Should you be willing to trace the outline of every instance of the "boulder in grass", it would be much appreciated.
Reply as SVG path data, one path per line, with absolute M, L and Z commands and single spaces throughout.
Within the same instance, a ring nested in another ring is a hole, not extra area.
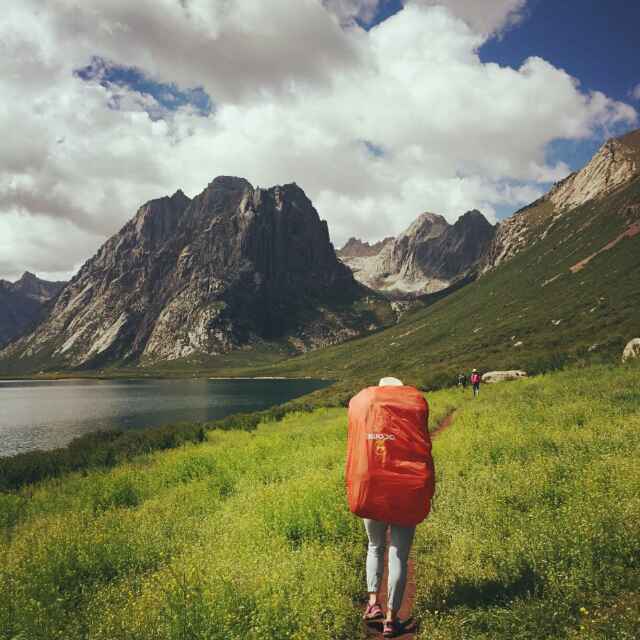
M 640 359 L 640 338 L 635 338 L 628 342 L 624 349 L 622 357 L 622 361 L 625 362 L 634 359 Z
M 488 372 L 482 375 L 482 382 L 489 384 L 519 379 L 527 377 L 527 372 L 520 370 L 511 370 L 507 371 L 494 371 Z

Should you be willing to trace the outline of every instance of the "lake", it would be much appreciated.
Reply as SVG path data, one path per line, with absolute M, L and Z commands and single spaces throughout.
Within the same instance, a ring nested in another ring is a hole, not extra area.
M 182 421 L 201 422 L 221 418 L 231 414 L 264 409 L 327 386 L 329 382 L 317 380 L 244 379 L 224 380 L 194 379 L 157 379 L 153 380 L 72 380 L 50 381 L 0 381 L 0 456 L 8 456 L 36 449 L 51 449 L 64 446 L 74 438 L 93 431 L 112 429 L 131 429 L 160 426 Z

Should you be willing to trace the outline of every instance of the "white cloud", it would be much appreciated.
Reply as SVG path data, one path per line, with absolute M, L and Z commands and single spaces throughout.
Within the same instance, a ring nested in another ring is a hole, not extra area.
M 631 90 L 630 95 L 633 98 L 637 101 L 640 101 L 640 83 L 639 83 Z
M 288 0 L 232 0 L 175 2 L 155 0 L 72 3 L 66 0 L 48 6 L 26 0 L 7 11 L 0 29 L 0 130 L 0 277 L 17 276 L 25 269 L 56 277 L 77 267 L 146 200 L 182 189 L 193 196 L 218 174 L 236 174 L 262 186 L 294 181 L 304 188 L 328 223 L 336 245 L 353 235 L 374 239 L 401 231 L 424 209 L 442 213 L 452 220 L 468 209 L 479 208 L 492 217 L 498 208 L 517 208 L 541 195 L 544 183 L 564 176 L 569 167 L 545 162 L 545 148 L 551 140 L 591 138 L 596 131 L 636 122 L 635 110 L 600 93 L 584 93 L 572 77 L 539 58 L 530 58 L 518 70 L 480 62 L 476 50 L 487 36 L 470 15 L 464 21 L 445 8 L 413 4 L 367 33 L 352 23 L 343 29 L 318 0 L 296 0 L 296 12 Z M 187 88 L 203 85 L 216 104 L 207 118 L 188 105 L 166 115 L 151 95 L 77 78 L 72 71 L 87 65 L 95 54 L 123 65 L 134 65 L 158 80 Z M 502 29 L 519 3 L 503 4 L 502 18 L 493 17 L 489 28 Z M 341 2 L 343 8 L 364 12 L 368 3 Z
M 301 84 L 330 85 L 335 67 L 356 64 L 357 45 L 344 34 L 337 21 L 328 19 L 328 14 L 318 0 L 296 0 L 293 10 L 291 0 L 272 0 L 265 2 L 250 0 L 191 0 L 181 3 L 171 0 L 124 0 L 94 1 L 57 0 L 55 8 L 39 14 L 49 33 L 48 50 L 59 55 L 88 58 L 96 54 L 141 68 L 160 80 L 179 83 L 183 86 L 204 86 L 215 102 L 262 100 L 265 93 L 283 93 Z
M 352 23 L 355 18 L 366 24 L 370 24 L 373 20 L 381 3 L 380 0 L 322 0 L 323 4 L 338 17 L 341 23 L 348 25 Z
M 435 6 L 439 5 L 445 7 L 457 17 L 463 19 L 475 32 L 488 36 L 499 33 L 505 29 L 516 24 L 522 20 L 527 0 L 405 0 L 405 4 L 415 3 L 425 6 Z
M 497 34 L 508 28 L 517 24 L 524 18 L 527 0 L 402 0 L 403 5 L 439 6 L 444 7 L 455 16 L 465 21 L 474 31 L 487 37 Z M 355 17 L 367 25 L 373 21 L 380 6 L 384 4 L 384 0 L 322 0 L 323 4 L 329 9 L 336 14 L 343 24 L 350 24 Z

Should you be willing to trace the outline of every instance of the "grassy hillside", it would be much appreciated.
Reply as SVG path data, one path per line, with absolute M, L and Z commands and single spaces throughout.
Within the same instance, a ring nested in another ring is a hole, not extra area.
M 340 387 L 350 390 L 382 375 L 395 374 L 426 388 L 452 381 L 460 370 L 506 368 L 523 368 L 536 373 L 568 363 L 618 360 L 627 341 L 640 335 L 640 234 L 624 238 L 592 259 L 580 270 L 570 270 L 579 262 L 601 250 L 640 219 L 640 178 L 632 184 L 601 201 L 593 201 L 560 216 L 550 225 L 545 202 L 520 214 L 528 217 L 531 233 L 543 236 L 513 259 L 466 287 L 427 308 L 408 316 L 397 326 L 359 340 L 294 358 L 262 371 L 282 375 L 310 375 L 338 380 Z
M 196 638 L 255 639 L 356 639 L 362 634 L 359 620 L 365 547 L 362 526 L 346 509 L 343 486 L 346 415 L 344 409 L 321 409 L 309 414 L 291 414 L 279 423 L 265 423 L 254 432 L 210 432 L 206 443 L 141 457 L 110 470 L 72 474 L 13 493 L 0 493 L 0 638 L 125 640 Z M 419 529 L 414 553 L 417 575 L 416 612 L 422 623 L 421 638 L 636 638 L 640 630 L 640 478 L 636 470 L 640 447 L 640 379 L 637 367 L 597 367 L 484 388 L 478 401 L 454 389 L 431 394 L 432 424 L 458 406 L 455 423 L 434 442 L 438 487 L 435 512 Z

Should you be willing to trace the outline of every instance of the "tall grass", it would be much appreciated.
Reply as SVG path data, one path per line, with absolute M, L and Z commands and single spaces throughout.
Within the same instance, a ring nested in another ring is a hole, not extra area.
M 47 451 L 36 450 L 0 459 L 0 491 L 14 490 L 50 478 L 81 470 L 104 469 L 117 466 L 141 454 L 176 448 L 190 442 L 203 442 L 206 438 L 206 432 L 213 430 L 237 430 L 252 431 L 261 423 L 280 420 L 290 412 L 310 411 L 311 407 L 304 397 L 260 411 L 236 414 L 212 421 L 200 423 L 179 423 L 158 427 L 126 431 L 120 430 L 100 431 L 86 434 L 73 440 L 65 447 Z
M 365 538 L 361 522 L 347 511 L 343 486 L 346 416 L 343 408 L 292 414 L 248 432 L 209 432 L 205 442 L 141 456 L 114 468 L 73 473 L 0 495 L 0 638 L 7 639 L 264 639 L 353 639 L 361 636 L 360 609 L 363 594 Z M 414 553 L 418 580 L 416 608 L 424 638 L 579 638 L 632 637 L 638 628 L 640 488 L 638 474 L 640 395 L 636 369 L 604 367 L 483 388 L 478 401 L 456 389 L 431 394 L 432 425 L 457 406 L 456 423 L 434 442 L 439 485 L 435 512 L 419 530 Z
M 0 553 L 0 638 L 183 638 L 350 637 L 358 623 L 351 601 L 359 592 L 361 575 L 358 560 L 362 543 L 360 525 L 346 510 L 343 488 L 344 410 L 320 410 L 311 416 L 300 413 L 287 417 L 279 425 L 265 424 L 255 432 L 211 432 L 206 443 L 146 456 L 112 470 L 73 474 L 15 493 L 4 493 L 0 504 L 4 538 Z
M 638 370 L 602 367 L 569 371 L 507 385 L 483 388 L 479 399 L 458 414 L 455 426 L 437 442 L 439 508 L 419 531 L 416 546 L 418 586 L 417 610 L 423 620 L 422 638 L 640 638 L 640 599 L 629 597 L 640 588 L 640 386 Z

